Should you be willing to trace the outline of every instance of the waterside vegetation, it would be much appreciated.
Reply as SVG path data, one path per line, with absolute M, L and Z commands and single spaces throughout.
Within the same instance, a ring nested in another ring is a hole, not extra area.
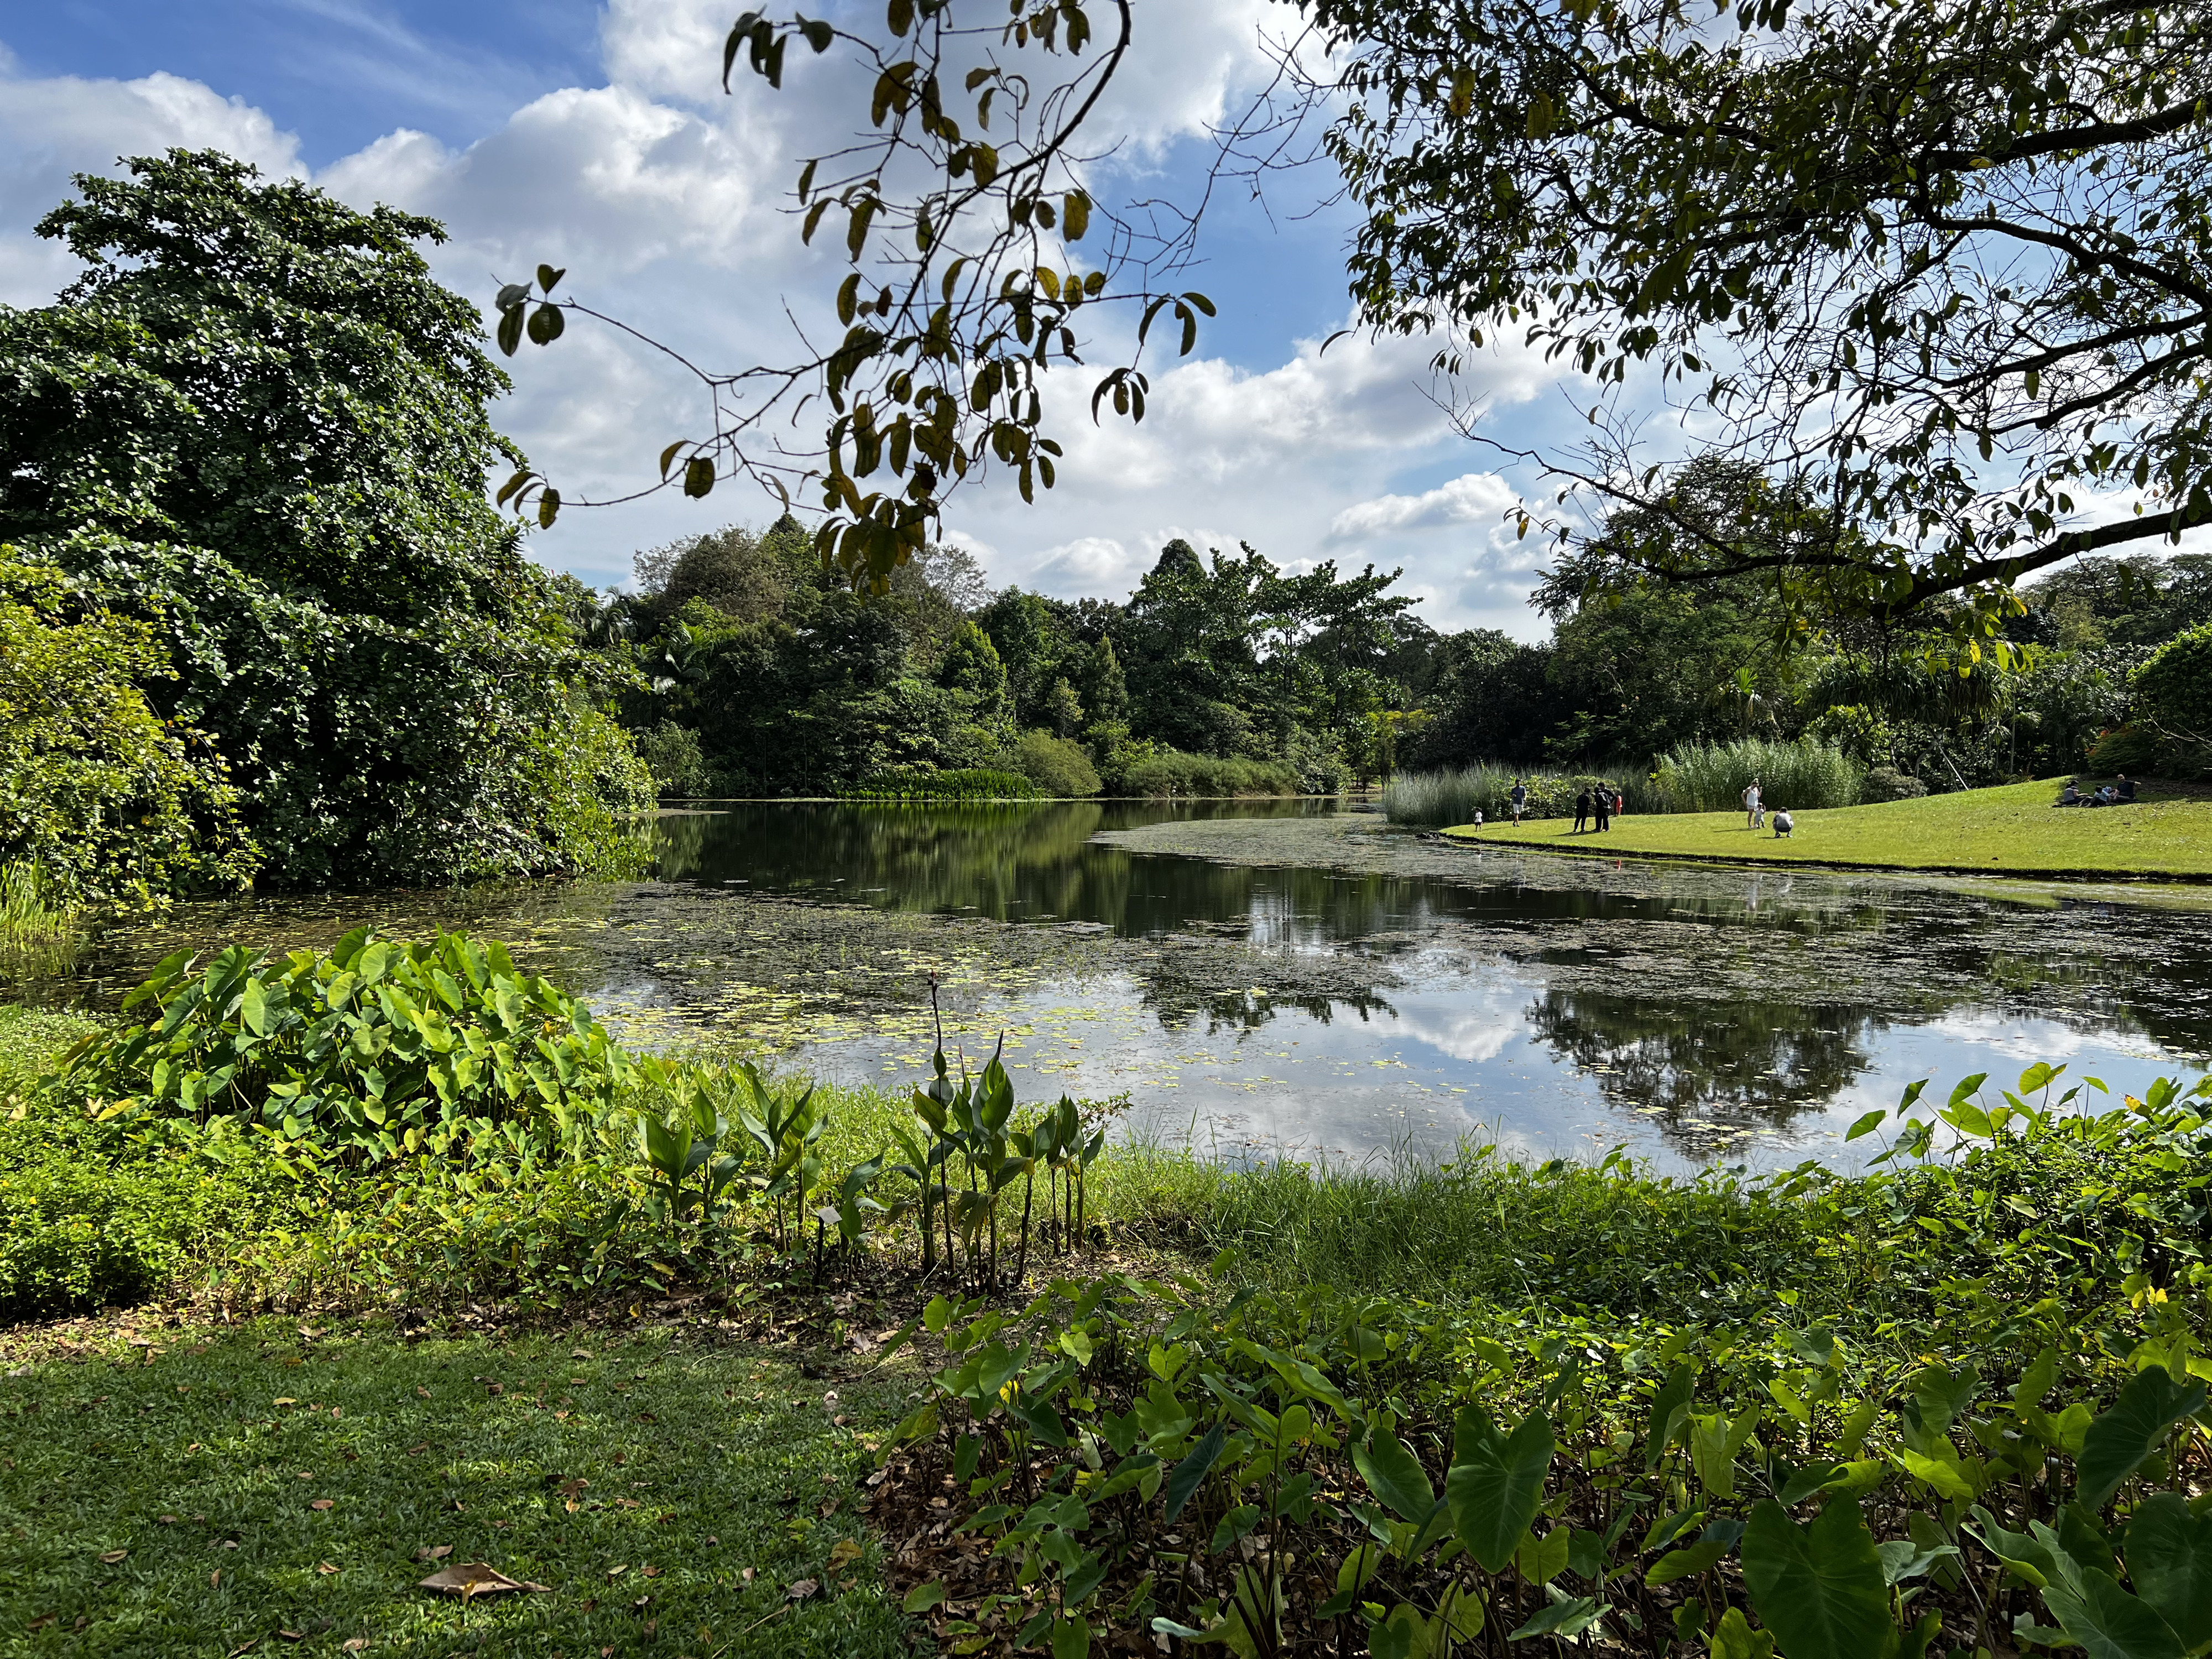
M 137 1512 L 144 1480 L 69 1502 L 67 1552 L 46 1548 L 9 1594 L 82 1609 L 98 1650 L 128 1649 L 147 1584 L 175 1583 L 176 1644 L 249 1639 L 241 1622 L 396 1633 L 437 1620 L 396 1565 L 449 1543 L 550 1589 L 486 1597 L 475 1628 L 505 1640 L 613 1629 L 607 1614 L 725 1626 L 738 1615 L 891 1628 L 890 1595 L 947 1644 L 1075 1655 L 1180 1643 L 1248 1653 L 1534 1651 L 1577 1635 L 1628 1652 L 1778 1652 L 1787 1659 L 2085 1641 L 2122 1618 L 2183 1654 L 2208 1643 L 2189 1495 L 2204 1465 L 2205 1096 L 2167 1083 L 2126 1102 L 2049 1066 L 1865 1114 L 1850 1138 L 1881 1151 L 1871 1168 L 1654 1178 L 1623 1158 L 1526 1165 L 1474 1146 L 1442 1168 L 1233 1170 L 1107 1139 L 1095 1109 L 1019 1102 L 1002 1066 L 946 1058 L 905 1098 L 811 1087 L 739 1063 L 629 1056 L 557 988 L 459 935 L 413 946 L 356 935 L 328 956 L 166 963 L 125 1014 L 53 1053 L 67 1022 L 19 1014 L 0 1024 L 12 1064 L 0 1137 L 0 1260 L 18 1313 L 185 1297 L 184 1305 L 308 1316 L 151 1361 L 152 1391 L 49 1362 L 9 1384 L 9 1408 L 76 1425 L 61 1403 L 92 1396 L 193 1499 L 170 1507 L 240 1544 L 232 1597 L 184 1592 L 185 1559 Z M 484 1347 L 399 1340 L 423 1316 L 629 1320 L 646 1304 L 707 1310 L 738 1342 L 784 1329 L 867 1355 L 859 1411 L 762 1438 L 759 1395 L 790 1386 L 787 1360 L 742 1347 L 716 1366 L 671 1352 L 637 1361 L 644 1415 L 618 1425 L 606 1336 L 504 1340 L 471 1392 L 458 1379 Z M 818 1455 L 824 1503 L 742 1535 L 744 1564 L 788 1575 L 780 1602 L 726 1569 L 703 1532 L 763 1504 Z M 649 1547 L 610 1498 L 626 1458 L 677 1516 L 637 1601 L 614 1571 Z M 178 1462 L 185 1437 L 309 1471 L 308 1486 Z M 477 1428 L 499 1437 L 503 1474 L 488 1484 L 456 1458 Z M 307 1501 L 297 1528 L 243 1531 L 238 1506 Z M 255 1406 L 210 1442 L 205 1405 L 169 1378 Z M 713 1425 L 727 1490 L 696 1487 L 701 1422 Z M 4 1486 L 21 1507 L 54 1475 L 45 1453 Z M 865 1504 L 886 1546 L 825 1525 Z M 552 1357 L 569 1340 L 599 1362 L 565 1381 Z M 299 1401 L 342 1414 L 303 1431 Z M 790 1651 L 737 1630 L 738 1651 Z

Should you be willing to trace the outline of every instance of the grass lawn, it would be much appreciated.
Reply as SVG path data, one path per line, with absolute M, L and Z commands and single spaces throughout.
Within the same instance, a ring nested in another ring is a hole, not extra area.
M 1741 812 L 1621 817 L 1607 834 L 1575 834 L 1568 817 L 1445 830 L 1454 838 L 1609 856 L 1653 855 L 1732 861 L 1828 863 L 1878 867 L 2053 875 L 2212 876 L 2212 797 L 2184 798 L 2151 787 L 2136 805 L 2094 810 L 2052 808 L 2063 781 L 2046 781 L 1850 808 L 1796 812 L 1792 839 L 1749 830 Z
M 227 1332 L 149 1331 L 158 1346 L 12 1366 L 0 1380 L 0 1654 L 58 1656 L 492 1655 L 890 1656 L 905 1653 L 907 1627 L 854 1507 L 867 1457 L 855 1437 L 895 1419 L 892 1389 L 803 1376 L 788 1352 L 596 1331 L 407 1342 L 388 1324 L 343 1325 L 304 1338 L 297 1322 L 266 1321 Z M 483 1562 L 550 1593 L 505 1593 L 466 1603 L 416 1588 L 441 1564 Z M 819 1589 L 799 1602 L 787 1591 L 807 1578 Z

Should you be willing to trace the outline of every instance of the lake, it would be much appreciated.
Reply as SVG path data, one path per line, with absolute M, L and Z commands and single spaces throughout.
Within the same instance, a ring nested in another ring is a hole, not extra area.
M 283 899 L 185 908 L 159 925 L 106 938 L 70 981 L 31 988 L 44 1000 L 107 1005 L 167 951 L 240 937 L 273 948 L 325 943 L 362 919 L 400 934 L 452 925 L 509 939 L 526 964 L 557 974 L 637 1042 L 771 1048 L 784 1065 L 846 1083 L 903 1086 L 924 1074 L 938 1030 L 975 1064 L 1000 1040 L 1020 1097 L 1127 1097 L 1123 1128 L 1239 1160 L 1440 1158 L 1470 1136 L 1530 1155 L 1594 1155 L 1619 1144 L 1661 1167 L 1856 1161 L 1881 1143 L 1842 1144 L 1843 1127 L 1924 1076 L 1936 1094 L 1974 1072 L 2006 1084 L 2038 1059 L 2137 1094 L 2157 1075 L 2197 1075 L 2212 1043 L 2212 891 L 2036 884 L 1605 861 L 1457 847 L 1323 802 L 1065 803 L 922 807 L 744 802 L 653 819 L 654 881 Z

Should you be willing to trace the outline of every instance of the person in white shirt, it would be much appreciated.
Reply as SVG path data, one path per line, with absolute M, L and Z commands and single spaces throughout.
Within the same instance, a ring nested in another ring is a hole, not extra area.
M 1747 812 L 1747 829 L 1756 830 L 1763 826 L 1764 817 L 1760 786 L 1755 778 L 1747 787 L 1742 796 Z
M 1794 838 L 1794 821 L 1788 809 L 1778 808 L 1773 816 L 1773 838 Z

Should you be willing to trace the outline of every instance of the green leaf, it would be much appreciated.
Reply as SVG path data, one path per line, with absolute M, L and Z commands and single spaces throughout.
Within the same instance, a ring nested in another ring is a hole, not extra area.
M 1775 1638 L 1770 1631 L 1752 1631 L 1741 1608 L 1729 1607 L 1712 1632 L 1709 1643 L 1711 1659 L 1772 1659 L 1775 1650 Z
M 1166 1507 L 1164 1518 L 1172 1522 L 1185 1506 L 1220 1455 L 1226 1437 L 1224 1425 L 1217 1422 L 1181 1462 L 1170 1472 L 1165 1485 Z
M 2152 1366 L 2138 1373 L 2122 1390 L 2113 1405 L 2090 1424 L 2084 1438 L 2077 1468 L 2078 1500 L 2090 1510 L 2100 1509 L 2160 1443 L 2175 1424 L 2204 1407 L 2208 1392 L 2203 1383 L 2179 1384 L 2164 1366 Z
M 1551 1424 L 1541 1413 L 1531 1413 L 1509 1437 L 1500 1435 L 1486 1412 L 1477 1406 L 1462 1410 L 1455 1424 L 1454 1463 L 1447 1476 L 1447 1497 L 1459 1537 L 1486 1571 L 1498 1573 L 1509 1564 L 1540 1510 L 1554 1444 Z
M 1509 1635 L 1509 1640 L 1521 1640 L 1542 1636 L 1571 1638 L 1580 1635 L 1599 1619 L 1607 1609 L 1592 1597 L 1563 1599 L 1540 1610 Z
M 2194 1516 L 2179 1492 L 2165 1491 L 2154 1494 L 2137 1507 L 2129 1524 L 2124 1547 L 2128 1570 L 2136 1594 L 2172 1628 L 2184 1647 L 2192 1651 L 2212 1641 L 2212 1514 Z
M 1515 1563 L 1522 1576 L 1535 1585 L 1547 1584 L 1567 1567 L 1571 1542 L 1571 1529 L 1565 1525 L 1556 1525 L 1540 1538 L 1532 1531 L 1525 1534 L 1516 1553 Z
M 1851 1124 L 1844 1137 L 1846 1143 L 1852 1141 L 1881 1127 L 1887 1116 L 1887 1109 L 1875 1109 L 1863 1115 Z
M 1418 1459 L 1395 1434 L 1377 1434 L 1366 1444 L 1355 1444 L 1351 1451 L 1353 1462 L 1362 1478 L 1377 1498 L 1403 1519 L 1418 1522 L 1427 1516 L 1437 1501 L 1431 1484 Z
M 1092 1632 L 1086 1620 L 1079 1615 L 1059 1620 L 1053 1624 L 1051 1638 L 1051 1652 L 1054 1659 L 1087 1659 L 1091 1649 Z
M 1975 1484 L 1960 1464 L 1900 1448 L 1893 1454 L 1901 1467 L 1950 1501 L 1967 1504 L 1978 1495 Z
M 902 1601 L 903 1611 L 910 1614 L 918 1614 L 944 1603 L 948 1596 L 947 1587 L 942 1579 L 936 1579 L 916 1586 L 908 1592 Z
M 2042 1590 L 2043 1597 L 2066 1634 L 2081 1644 L 2093 1659 L 2183 1659 L 2184 1649 L 2174 1632 L 2150 1606 L 2124 1590 L 2110 1575 L 2093 1569 L 2081 1572 L 2075 1589 L 2052 1583 Z
M 1742 1543 L 1743 1575 L 1755 1611 L 1789 1659 L 1869 1659 L 1887 1650 L 1893 1637 L 1883 1563 L 1854 1500 L 1832 1499 L 1809 1528 L 1800 1528 L 1778 1503 L 1764 1500 L 1752 1511 Z
M 1690 1405 L 1694 1384 L 1694 1373 L 1688 1364 L 1677 1365 L 1655 1398 L 1645 1448 L 1647 1470 L 1656 1468 L 1674 1431 L 1678 1415 Z

